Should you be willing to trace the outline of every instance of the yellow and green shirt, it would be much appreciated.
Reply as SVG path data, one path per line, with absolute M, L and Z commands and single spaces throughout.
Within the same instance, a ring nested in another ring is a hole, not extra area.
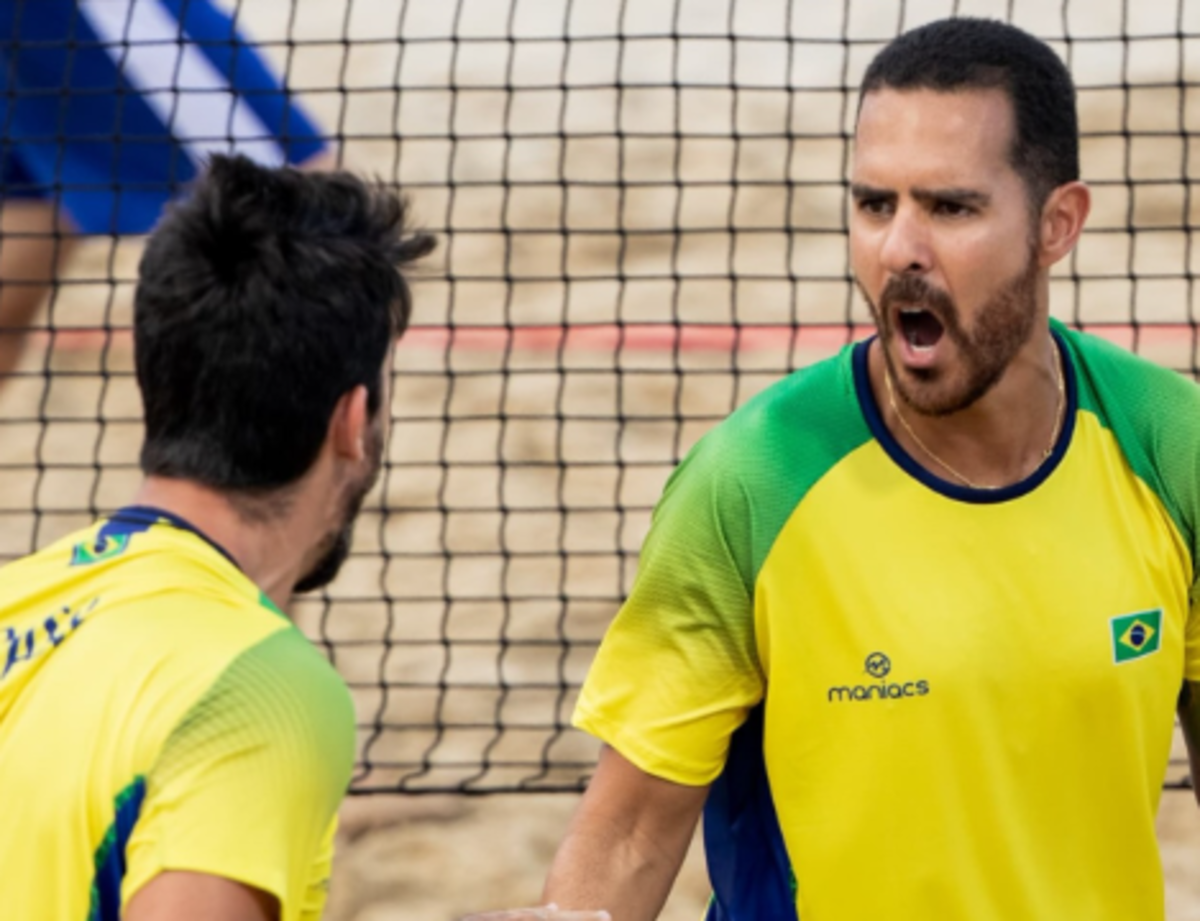
M 1163 919 L 1165 898 L 1154 824 L 1182 682 L 1200 680 L 1200 613 L 1194 600 L 1200 517 L 1200 390 L 1190 381 L 1055 322 L 1052 332 L 1065 361 L 1069 413 L 1053 454 L 1030 479 L 998 491 L 971 490 L 935 478 L 906 455 L 884 426 L 867 378 L 868 341 L 793 375 L 749 402 L 699 443 L 671 478 L 655 513 L 633 591 L 605 637 L 578 704 L 575 721 L 649 773 L 683 784 L 714 784 L 704 813 L 707 856 L 714 889 L 710 919 L 832 921 L 1030 921 Z
M 326 898 L 336 811 L 350 781 L 355 749 L 353 709 L 346 685 L 317 651 L 220 549 L 178 518 L 156 509 L 130 507 L 91 528 L 0 570 L 0 787 L 5 801 L 0 831 L 1 915 L 26 921 L 115 921 L 133 894 L 162 870 L 187 870 L 227 877 L 277 896 L 283 921 L 318 918 Z

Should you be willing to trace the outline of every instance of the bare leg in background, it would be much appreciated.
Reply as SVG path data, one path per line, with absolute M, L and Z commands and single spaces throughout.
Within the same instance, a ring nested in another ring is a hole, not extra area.
M 0 389 L 16 367 L 28 338 L 28 328 L 51 288 L 59 268 L 77 244 L 70 221 L 64 216 L 59 216 L 54 203 L 29 200 L 11 200 L 0 205 Z

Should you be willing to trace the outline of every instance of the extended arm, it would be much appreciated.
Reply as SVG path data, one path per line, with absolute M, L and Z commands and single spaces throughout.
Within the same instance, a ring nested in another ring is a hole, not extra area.
M 123 916 L 128 921 L 208 921 L 219 918 L 223 921 L 277 921 L 279 914 L 278 903 L 274 896 L 222 877 L 202 873 L 170 871 L 158 874 L 133 896 Z
M 1193 791 L 1200 803 L 1200 682 L 1186 681 L 1180 697 L 1178 712 L 1189 754 Z
M 709 788 L 680 785 L 645 773 L 616 751 L 605 746 L 593 778 L 552 864 L 543 899 L 566 909 L 604 909 L 620 921 L 651 921 L 660 912 L 684 857 Z

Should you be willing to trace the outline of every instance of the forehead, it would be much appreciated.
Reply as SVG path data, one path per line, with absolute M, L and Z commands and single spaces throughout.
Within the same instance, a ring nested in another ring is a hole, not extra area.
M 988 186 L 1003 178 L 1016 178 L 1009 159 L 1015 128 L 1015 117 L 1010 99 L 1002 89 L 975 89 L 947 92 L 926 89 L 900 90 L 886 88 L 868 93 L 862 101 L 856 132 L 852 170 L 854 182 L 893 187 L 916 184 Z

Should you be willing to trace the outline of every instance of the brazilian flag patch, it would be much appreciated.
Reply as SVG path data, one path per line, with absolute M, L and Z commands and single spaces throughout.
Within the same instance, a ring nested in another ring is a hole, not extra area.
M 1115 617 L 1110 621 L 1114 660 L 1118 664 L 1143 657 L 1157 651 L 1160 647 L 1162 613 L 1161 609 L 1147 611 Z
M 81 543 L 74 546 L 70 566 L 86 566 L 105 561 L 120 555 L 127 549 L 130 539 L 130 534 L 121 534 L 99 539 L 95 544 Z

